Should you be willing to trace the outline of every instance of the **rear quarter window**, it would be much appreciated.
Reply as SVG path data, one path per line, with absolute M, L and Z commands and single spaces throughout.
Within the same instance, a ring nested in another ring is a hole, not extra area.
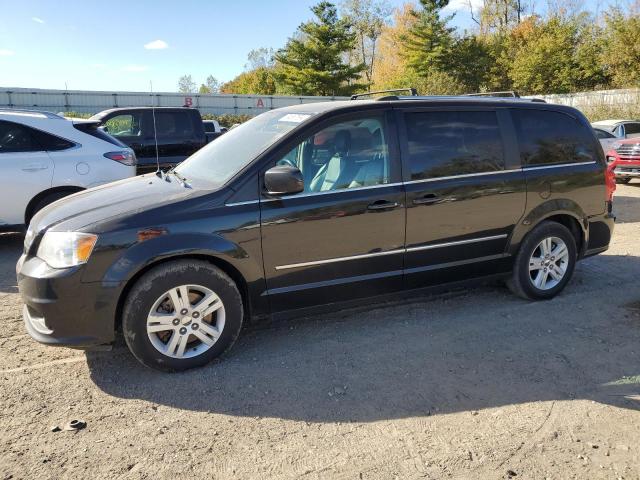
M 640 137 L 640 123 L 626 123 L 625 126 L 625 133 L 627 138 L 636 138 Z
M 123 148 L 127 148 L 125 144 L 115 138 L 97 127 L 97 125 L 93 124 L 74 124 L 74 127 L 78 130 L 86 134 L 87 134 L 116 146 Z
M 564 113 L 544 110 L 523 109 L 512 112 L 515 123 L 523 166 L 539 166 L 561 164 L 580 163 L 590 161 L 596 161 L 598 157 L 595 147 L 593 133 L 574 118 Z

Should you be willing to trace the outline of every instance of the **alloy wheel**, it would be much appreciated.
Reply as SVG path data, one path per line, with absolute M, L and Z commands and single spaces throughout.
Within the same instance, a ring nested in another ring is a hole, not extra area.
M 540 242 L 534 250 L 529 261 L 529 274 L 532 285 L 540 290 L 549 290 L 555 287 L 561 282 L 565 275 L 569 264 L 569 249 L 563 240 L 557 237 L 547 237 Z
M 162 354 L 172 358 L 182 359 L 195 357 L 209 350 L 216 342 L 222 333 L 225 322 L 225 310 L 223 302 L 218 295 L 208 288 L 197 285 L 181 285 L 166 292 L 155 301 L 148 315 L 146 326 L 147 335 L 153 346 Z

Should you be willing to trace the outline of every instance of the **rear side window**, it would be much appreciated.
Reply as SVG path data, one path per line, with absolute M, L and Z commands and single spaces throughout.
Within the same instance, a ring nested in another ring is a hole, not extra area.
M 205 132 L 210 133 L 215 133 L 215 128 L 214 124 L 210 123 L 205 123 L 203 124 Z
M 74 124 L 74 127 L 78 130 L 86 134 L 87 134 L 116 146 L 123 148 L 127 148 L 125 144 L 115 138 L 102 130 L 98 128 L 96 124 L 88 123 L 81 123 L 79 124 Z
M 75 144 L 67 140 L 61 138 L 24 125 L 12 122 L 0 121 L 0 153 L 17 152 L 56 151 L 63 150 L 71 147 Z
M 523 110 L 513 110 L 513 117 L 515 122 L 520 148 L 522 165 L 527 166 L 540 166 L 558 164 L 577 163 L 596 160 L 597 158 L 592 132 L 572 117 L 563 113 L 543 110 Z
M 158 138 L 163 138 L 192 136 L 193 130 L 191 122 L 191 117 L 188 112 L 177 112 L 155 111 L 156 130 Z
M 626 124 L 625 125 L 625 133 L 628 138 L 635 138 L 640 137 L 640 123 L 628 123 Z
M 59 137 L 37 130 L 33 130 L 33 134 L 37 142 L 41 147 L 43 149 L 47 151 L 56 151 L 65 150 L 74 146 L 74 143 Z
M 601 129 L 595 128 L 594 131 L 595 134 L 598 139 L 612 139 L 616 138 L 614 135 L 609 132 L 606 131 Z
M 405 118 L 407 134 L 411 180 L 418 180 L 451 176 L 499 171 L 504 169 L 504 156 L 502 139 L 496 113 L 485 111 L 443 111 L 439 112 L 424 112 L 406 113 Z

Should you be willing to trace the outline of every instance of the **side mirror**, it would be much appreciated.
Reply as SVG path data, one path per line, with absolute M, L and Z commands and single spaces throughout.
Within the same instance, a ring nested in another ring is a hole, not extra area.
M 287 165 L 282 165 L 273 167 L 265 172 L 264 177 L 264 184 L 269 194 L 276 195 L 282 195 L 299 193 L 304 190 L 304 183 L 301 171 L 295 167 Z

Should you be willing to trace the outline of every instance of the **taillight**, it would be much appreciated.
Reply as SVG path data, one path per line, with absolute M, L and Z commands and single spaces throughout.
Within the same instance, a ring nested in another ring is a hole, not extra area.
M 605 173 L 606 193 L 606 201 L 611 202 L 613 198 L 613 195 L 616 189 L 615 173 L 614 172 L 616 162 L 614 161 L 607 165 Z
M 128 166 L 135 166 L 137 162 L 135 154 L 131 151 L 116 151 L 112 152 L 108 152 L 104 154 L 104 157 L 118 162 Z

